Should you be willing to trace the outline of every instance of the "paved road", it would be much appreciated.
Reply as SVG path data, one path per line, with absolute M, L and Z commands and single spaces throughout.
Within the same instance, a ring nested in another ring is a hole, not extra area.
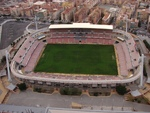
M 52 107 L 65 108 L 69 108 L 71 107 L 71 103 L 73 102 L 84 105 L 84 107 L 92 107 L 90 106 L 96 107 L 96 106 L 100 108 L 100 107 L 105 106 L 112 107 L 112 106 L 116 107 L 120 107 L 121 108 L 122 106 L 131 108 L 132 109 L 134 108 L 139 111 L 150 111 L 150 107 L 147 105 L 130 102 L 124 101 L 124 100 L 123 96 L 117 95 L 116 94 L 109 97 L 104 96 L 98 97 L 90 97 L 86 95 L 78 96 L 63 96 L 59 94 L 51 94 L 53 95 L 47 94 L 42 94 L 33 92 L 29 90 L 22 92 L 19 94 L 14 94 L 12 93 L 7 103 L 8 104 L 18 105 L 25 106 L 34 106 L 32 107 L 39 105 L 42 107 L 46 107 L 48 106 Z

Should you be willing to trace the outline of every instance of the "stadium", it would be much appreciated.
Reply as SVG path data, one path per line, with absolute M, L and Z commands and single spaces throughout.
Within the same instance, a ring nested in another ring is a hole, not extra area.
M 114 87 L 119 84 L 129 84 L 134 82 L 139 79 L 141 75 L 142 67 L 141 58 L 137 48 L 134 40 L 130 34 L 120 30 L 114 30 L 112 25 L 95 25 L 87 23 L 74 23 L 72 24 L 60 24 L 50 25 L 45 36 L 40 37 L 37 35 L 46 31 L 43 30 L 27 36 L 24 41 L 19 50 L 18 50 L 11 63 L 11 71 L 14 76 L 20 80 L 29 84 L 36 85 L 51 86 L 56 87 L 54 86 L 66 87 L 64 86 L 79 87 L 89 87 L 87 88 L 96 87 Z

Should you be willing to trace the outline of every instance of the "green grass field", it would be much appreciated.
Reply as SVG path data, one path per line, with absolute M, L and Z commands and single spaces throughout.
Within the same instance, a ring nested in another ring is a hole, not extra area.
M 34 70 L 34 72 L 41 72 L 60 73 L 81 74 L 93 74 L 112 75 L 116 75 L 118 74 L 117 70 L 116 59 L 113 45 L 90 45 L 72 44 L 48 44 L 45 49 L 37 65 Z

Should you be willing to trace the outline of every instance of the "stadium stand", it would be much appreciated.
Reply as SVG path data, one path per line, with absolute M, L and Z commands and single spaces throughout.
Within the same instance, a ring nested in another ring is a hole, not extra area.
M 89 27 L 88 29 L 84 28 L 85 29 L 75 28 L 77 29 L 71 28 L 61 28 L 61 30 L 58 26 L 55 30 L 55 26 L 54 29 L 50 29 L 49 32 L 49 37 L 47 37 L 43 40 L 46 40 L 46 43 L 41 40 L 37 40 L 36 38 L 28 37 L 24 43 L 18 51 L 13 60 L 12 67 L 12 72 L 19 78 L 34 82 L 35 81 L 39 81 L 44 83 L 46 82 L 50 83 L 57 82 L 64 83 L 93 84 L 97 83 L 98 84 L 110 84 L 127 83 L 132 82 L 138 79 L 140 75 L 140 71 L 139 60 L 140 57 L 138 52 L 136 51 L 135 47 L 135 43 L 132 37 L 127 33 L 122 32 L 124 31 L 119 31 L 120 33 L 124 33 L 126 36 L 127 37 L 124 42 L 119 41 L 119 43 L 115 44 L 114 44 L 115 40 L 112 37 L 112 33 L 113 27 L 109 27 L 109 29 L 101 28 L 95 27 L 94 29 Z M 81 74 L 81 75 L 54 73 L 43 73 L 45 72 L 39 73 L 41 72 L 34 73 L 33 71 L 38 59 L 38 56 L 40 56 L 45 44 L 49 43 L 62 43 L 67 44 L 65 43 L 74 44 L 78 43 L 83 44 L 95 44 L 114 45 L 114 47 L 115 47 L 118 60 L 120 75 L 124 76 L 128 75 L 130 70 L 135 69 L 135 73 L 133 74 L 138 74 L 132 77 L 124 79 L 123 77 L 116 76 L 100 75 L 102 76 L 96 75 L 87 75 L 85 76 Z M 18 72 L 21 70 L 17 71 L 16 70 L 18 69 L 14 69 L 19 65 L 17 64 L 24 66 L 23 69 L 23 74 L 20 75 Z
M 44 42 L 40 42 L 40 44 L 39 42 L 37 46 L 31 54 L 31 56 L 29 60 L 29 64 L 28 62 L 27 64 L 24 69 L 24 70 L 26 73 L 29 72 L 33 71 L 34 68 L 36 64 L 37 60 L 40 55 L 40 54 L 42 51 L 45 44 Z M 33 46 L 34 46 L 34 45 L 33 44 Z

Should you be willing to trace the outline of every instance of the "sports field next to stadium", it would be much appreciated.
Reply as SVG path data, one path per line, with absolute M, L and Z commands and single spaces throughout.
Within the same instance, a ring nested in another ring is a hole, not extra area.
M 34 72 L 41 72 L 58 73 L 77 74 L 89 74 L 94 75 L 92 74 L 105 75 L 118 75 L 116 60 L 115 54 L 114 47 L 113 45 L 98 45 L 78 44 L 49 44 L 47 45 L 46 45 L 45 49 L 38 62 L 36 68 L 35 66 Z

